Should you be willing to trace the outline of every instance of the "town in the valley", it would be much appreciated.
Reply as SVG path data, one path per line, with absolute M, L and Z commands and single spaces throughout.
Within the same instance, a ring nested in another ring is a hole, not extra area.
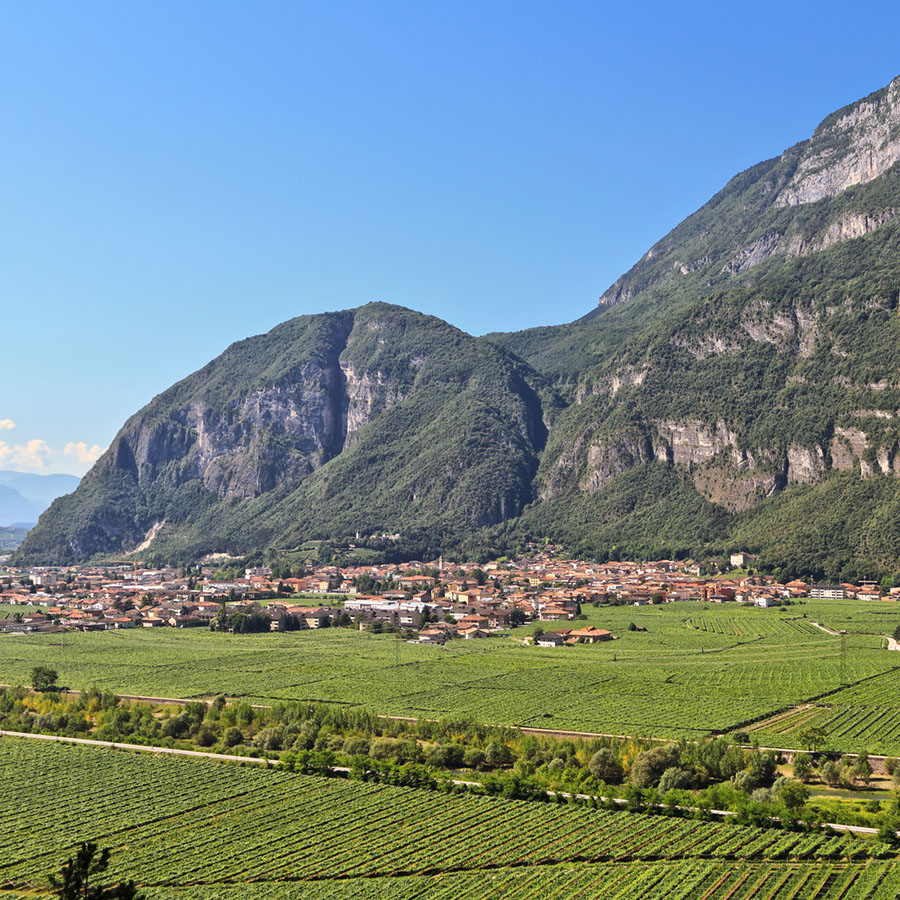
M 738 552 L 730 556 L 731 571 L 723 575 L 700 574 L 710 568 L 690 561 L 618 562 L 595 563 L 560 558 L 550 550 L 514 560 L 503 559 L 483 565 L 445 562 L 336 566 L 255 567 L 223 570 L 221 560 L 180 568 L 147 568 L 137 561 L 67 567 L 0 568 L 0 604 L 12 609 L 0 622 L 0 632 L 19 633 L 170 627 L 240 632 L 283 632 L 342 626 L 397 634 L 417 643 L 442 645 L 451 640 L 485 639 L 518 626 L 540 622 L 524 640 L 548 647 L 612 640 L 614 633 L 594 625 L 581 626 L 583 604 L 640 606 L 683 601 L 742 604 L 763 608 L 782 606 L 804 597 L 888 601 L 900 600 L 900 587 L 888 587 L 876 582 L 819 584 L 797 579 L 782 584 L 771 575 L 754 574 L 752 555 Z

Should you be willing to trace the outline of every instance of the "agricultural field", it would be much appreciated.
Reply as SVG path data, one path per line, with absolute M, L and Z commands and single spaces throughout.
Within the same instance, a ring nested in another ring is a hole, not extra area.
M 32 667 L 43 664 L 59 671 L 61 684 L 74 688 L 95 686 L 120 693 L 182 698 L 230 694 L 263 703 L 281 699 L 304 699 L 354 705 L 382 714 L 424 717 L 471 716 L 483 722 L 618 734 L 689 737 L 733 730 L 861 681 L 890 672 L 900 664 L 900 655 L 885 650 L 878 635 L 853 634 L 842 640 L 810 625 L 800 604 L 781 611 L 680 603 L 654 607 L 585 607 L 588 623 L 610 628 L 619 639 L 601 645 L 546 649 L 522 645 L 519 632 L 482 641 L 455 641 L 442 648 L 410 644 L 393 637 L 338 628 L 287 634 L 231 635 L 198 630 L 162 630 L 48 635 L 0 636 L 0 683 L 27 683 Z M 631 622 L 647 631 L 629 631 Z
M 863 838 L 789 832 L 560 805 L 433 792 L 321 778 L 207 760 L 166 757 L 6 738 L 0 740 L 0 776 L 7 787 L 0 817 L 0 899 L 39 897 L 47 879 L 81 840 L 95 840 L 113 851 L 109 879 L 135 878 L 151 900 L 218 900 L 300 898 L 447 898 L 672 898 L 878 898 L 895 897 L 900 887 L 899 864 L 874 858 L 890 851 Z
M 808 618 L 836 631 L 845 630 L 851 634 L 891 635 L 900 623 L 900 602 L 871 602 L 852 600 L 804 600 L 802 606 L 791 607 L 792 611 L 799 609 L 806 613 Z
M 0 604 L 0 620 L 10 618 L 16 615 L 28 615 L 38 612 L 42 613 L 46 611 L 44 608 L 35 606 L 27 606 Z
M 821 729 L 825 735 L 823 749 L 850 750 L 866 749 L 870 753 L 889 755 L 900 755 L 900 668 L 838 691 L 813 704 L 804 705 L 759 724 L 751 730 L 762 744 L 789 748 L 802 746 L 804 733 L 812 728 Z
M 316 882 L 250 884 L 156 888 L 147 891 L 148 900 L 539 900 L 731 900 L 895 900 L 900 886 L 900 867 L 891 862 L 783 863 L 746 863 L 724 864 L 717 862 L 664 862 L 561 865 L 451 873 L 446 875 L 406 876 L 375 879 L 327 879 Z M 42 894 L 0 891 L 0 900 L 50 900 Z

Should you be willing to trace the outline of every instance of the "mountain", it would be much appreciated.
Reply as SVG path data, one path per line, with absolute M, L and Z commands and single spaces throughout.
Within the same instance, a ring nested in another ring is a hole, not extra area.
M 19 527 L 15 526 L 0 526 L 0 555 L 5 555 L 16 549 L 21 543 L 27 533 L 28 528 L 24 527 Z
M 37 521 L 38 517 L 45 507 L 24 497 L 17 491 L 5 485 L 0 485 L 0 525 L 5 526 L 11 525 L 15 522 L 26 522 L 33 523 Z
M 295 318 L 265 334 L 236 343 L 205 367 L 160 395 L 129 420 L 73 494 L 54 503 L 23 544 L 19 558 L 59 562 L 136 549 L 156 554 L 245 553 L 260 546 L 295 547 L 308 538 L 401 533 L 411 546 L 420 536 L 431 548 L 456 541 L 467 532 L 518 515 L 531 497 L 531 485 L 558 400 L 537 373 L 499 347 L 478 340 L 437 319 L 381 302 L 360 309 Z
M 882 89 L 826 117 L 810 138 L 734 177 L 718 194 L 649 249 L 643 257 L 602 294 L 597 307 L 574 324 L 487 336 L 528 361 L 537 369 L 558 378 L 576 379 L 593 364 L 614 355 L 620 340 L 637 337 L 644 328 L 674 314 L 687 315 L 695 301 L 738 284 L 751 283 L 795 260 L 812 256 L 831 246 L 872 233 L 891 221 L 900 210 L 896 165 L 900 159 L 900 77 Z
M 572 402 L 553 427 L 537 478 L 537 494 L 545 501 L 529 513 L 537 530 L 548 529 L 586 551 L 617 544 L 637 553 L 686 552 L 711 544 L 759 550 L 768 566 L 833 575 L 900 571 L 900 542 L 891 521 L 900 501 L 900 411 L 898 295 L 900 284 L 900 78 L 882 90 L 826 118 L 810 139 L 736 177 L 710 202 L 667 235 L 601 297 L 599 307 L 580 322 L 554 330 L 493 337 L 565 386 Z
M 40 515 L 54 499 L 75 489 L 80 481 L 77 477 L 63 474 L 43 475 L 0 470 L 0 526 L 8 526 L 23 523 L 35 523 Z
M 147 545 L 161 555 L 294 546 L 306 538 L 395 533 L 408 550 L 481 545 L 511 550 L 532 538 L 551 538 L 586 556 L 708 554 L 737 548 L 757 552 L 767 568 L 844 577 L 900 571 L 900 312 L 900 84 L 899 80 L 826 118 L 810 138 L 736 176 L 708 203 L 665 236 L 605 292 L 595 310 L 569 325 L 472 338 L 438 320 L 384 305 L 297 319 L 236 346 L 133 416 L 75 494 L 53 505 L 23 544 L 19 560 L 65 560 Z

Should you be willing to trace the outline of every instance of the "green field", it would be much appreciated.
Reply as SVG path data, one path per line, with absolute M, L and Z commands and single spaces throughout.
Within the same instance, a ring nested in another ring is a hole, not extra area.
M 326 879 L 319 882 L 197 885 L 183 888 L 153 888 L 146 891 L 148 900 L 701 900 L 873 900 L 896 900 L 900 886 L 900 867 L 890 862 L 783 863 L 719 862 L 689 860 L 684 862 L 651 862 L 533 866 L 438 875 L 379 878 Z M 0 890 L 0 900 L 44 900 L 42 894 Z
M 723 897 L 737 885 L 746 897 L 857 898 L 891 896 L 900 888 L 900 867 L 867 857 L 887 851 L 864 839 L 789 832 L 560 805 L 434 792 L 317 778 L 214 761 L 165 757 L 5 738 L 0 741 L 0 775 L 6 787 L 0 818 L 0 885 L 14 897 L 39 892 L 79 840 L 94 839 L 114 852 L 109 879 L 134 878 L 152 900 L 164 898 L 355 898 L 608 897 Z
M 25 606 L 4 604 L 0 604 L 0 619 L 11 618 L 17 614 L 24 615 L 28 615 L 38 612 L 45 613 L 47 608 L 34 606 Z
M 851 633 L 878 634 L 892 634 L 900 622 L 900 603 L 883 601 L 833 600 L 805 600 L 800 607 L 794 606 L 792 610 L 800 609 L 807 614 L 808 618 L 835 630 L 844 629 Z
M 786 747 L 801 747 L 803 733 L 811 728 L 821 728 L 826 734 L 825 747 L 829 749 L 864 749 L 874 754 L 900 755 L 900 670 L 894 670 L 883 675 L 834 693 L 818 703 L 801 706 L 788 714 L 779 716 L 755 729 L 754 733 L 762 743 Z
M 807 704 L 800 704 L 797 709 L 781 715 L 753 730 L 754 736 L 764 745 L 791 748 L 803 747 L 802 735 L 810 728 L 821 728 L 826 734 L 825 748 L 842 751 L 857 751 L 863 749 L 875 754 L 900 755 L 900 654 L 891 653 L 890 660 L 893 664 L 891 670 L 879 676 L 861 681 Z M 818 600 L 805 603 L 803 607 L 809 618 L 835 631 L 846 630 L 845 644 L 848 649 L 866 641 L 876 641 L 885 635 L 891 635 L 900 622 L 900 607 L 896 603 Z M 847 675 L 848 683 L 857 680 Z
M 826 611 L 794 605 L 788 612 L 681 603 L 655 607 L 586 608 L 589 623 L 610 627 L 619 639 L 602 645 L 546 649 L 523 646 L 517 636 L 450 642 L 445 648 L 416 646 L 393 637 L 337 628 L 286 634 L 230 635 L 198 630 L 163 630 L 0 637 L 0 683 L 27 683 L 32 667 L 43 664 L 59 670 L 61 683 L 74 688 L 95 686 L 121 693 L 171 697 L 197 697 L 225 693 L 264 702 L 280 699 L 304 699 L 358 705 L 377 713 L 429 717 L 463 714 L 490 723 L 669 737 L 690 737 L 732 729 L 863 680 L 892 672 L 900 663 L 900 655 L 882 649 L 881 637 L 851 633 L 844 642 L 811 626 L 803 611 L 824 621 Z M 856 737 L 838 749 L 859 750 Z M 644 632 L 627 630 L 630 622 L 648 629 Z

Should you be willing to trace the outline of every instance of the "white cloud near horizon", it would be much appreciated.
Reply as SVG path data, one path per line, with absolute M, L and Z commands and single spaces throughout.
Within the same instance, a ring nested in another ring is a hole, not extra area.
M 84 442 L 70 442 L 65 445 L 63 452 L 65 456 L 74 457 L 81 465 L 88 465 L 92 464 L 101 456 L 105 449 L 98 444 L 89 446 Z
M 98 444 L 90 445 L 83 441 L 77 442 L 71 441 L 65 444 L 62 452 L 55 450 L 46 440 L 35 438 L 21 443 L 11 444 L 0 440 L 0 468 L 31 474 L 53 474 L 60 473 L 73 474 L 80 478 L 102 454 L 106 450 Z M 0 429 L 4 428 L 3 422 L 9 420 L 0 420 Z
M 16 428 L 15 422 L 12 419 L 6 418 L 4 419 L 0 419 L 0 430 L 12 430 Z
M 10 445 L 0 440 L 0 466 L 8 466 L 37 474 L 47 473 L 56 454 L 48 444 L 43 439 L 33 439 L 21 444 Z

